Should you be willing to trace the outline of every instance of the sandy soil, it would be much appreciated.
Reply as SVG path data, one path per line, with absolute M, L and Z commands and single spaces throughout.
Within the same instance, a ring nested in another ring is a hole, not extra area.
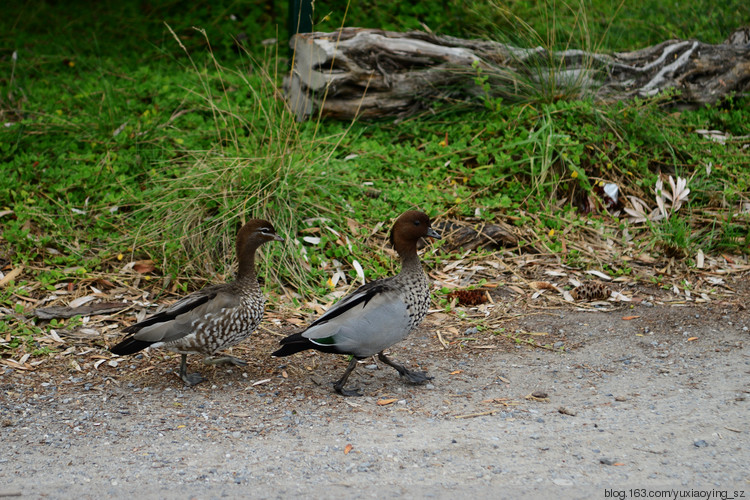
M 663 305 L 644 303 L 602 312 L 584 312 L 571 307 L 547 311 L 518 307 L 515 319 L 504 321 L 505 335 L 463 332 L 469 325 L 456 321 L 461 330 L 445 348 L 435 332 L 444 326 L 443 314 L 432 314 L 410 338 L 392 350 L 394 358 L 429 371 L 435 379 L 425 386 L 408 385 L 390 368 L 365 359 L 350 380 L 365 392 L 362 398 L 341 398 L 329 386 L 347 366 L 342 357 L 312 353 L 276 360 L 267 356 L 282 331 L 259 332 L 256 343 L 233 351 L 251 362 L 247 367 L 204 367 L 196 357 L 190 365 L 207 376 L 207 382 L 189 389 L 173 374 L 179 358 L 161 351 L 79 370 L 82 359 L 63 355 L 31 372 L 0 367 L 0 496 L 31 498 L 93 498 L 134 496 L 145 498 L 296 497 L 449 497 L 469 493 L 480 498 L 558 497 L 563 498 L 643 498 L 641 488 L 707 495 L 750 498 L 750 314 L 745 307 L 746 293 L 731 300 Z M 94 359 L 108 359 L 102 350 L 93 350 Z M 532 347 L 536 340 L 550 348 Z

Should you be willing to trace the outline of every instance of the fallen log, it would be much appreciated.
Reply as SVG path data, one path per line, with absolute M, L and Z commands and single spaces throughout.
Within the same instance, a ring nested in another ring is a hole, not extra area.
M 546 91 L 552 99 L 592 95 L 596 100 L 607 102 L 652 96 L 671 89 L 680 91 L 673 99 L 688 107 L 714 103 L 732 92 L 744 96 L 750 89 L 750 26 L 736 30 L 723 44 L 712 45 L 693 40 L 670 40 L 637 51 L 601 54 L 581 50 L 549 51 L 541 47 L 524 49 L 493 41 L 469 40 L 420 32 L 401 33 L 374 29 L 344 28 L 332 33 L 304 33 L 295 35 L 291 40 L 294 56 L 291 72 L 285 83 L 289 105 L 301 121 L 319 111 L 325 116 L 344 119 L 406 116 L 428 105 L 436 99 L 455 98 L 462 99 L 499 97 L 511 99 Z

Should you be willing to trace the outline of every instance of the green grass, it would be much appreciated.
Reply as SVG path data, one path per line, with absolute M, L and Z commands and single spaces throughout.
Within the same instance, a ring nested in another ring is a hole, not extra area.
M 531 89 L 520 104 L 489 97 L 481 106 L 438 103 L 429 112 L 394 123 L 297 122 L 284 108 L 280 85 L 285 68 L 285 2 L 197 3 L 72 3 L 57 5 L 19 3 L 0 20 L 0 119 L 0 158 L 3 174 L 0 178 L 0 262 L 5 272 L 23 265 L 25 272 L 0 294 L 0 307 L 21 315 L 30 311 L 17 296 L 42 297 L 57 287 L 120 270 L 124 260 L 153 259 L 157 275 L 187 291 L 231 276 L 235 232 L 245 218 L 260 216 L 272 220 L 288 241 L 263 247 L 262 273 L 273 296 L 304 298 L 324 295 L 335 258 L 353 280 L 353 260 L 361 262 L 370 280 L 393 272 L 396 264 L 379 250 L 389 222 L 405 209 L 420 208 L 434 216 L 508 220 L 524 230 L 528 242 L 578 268 L 593 265 L 576 249 L 563 254 L 561 232 L 597 228 L 604 237 L 622 241 L 624 229 L 644 236 L 647 247 L 692 256 L 697 252 L 748 252 L 748 215 L 739 209 L 750 191 L 750 155 L 740 140 L 720 146 L 694 132 L 698 129 L 716 129 L 738 136 L 749 135 L 747 99 L 732 99 L 699 111 L 672 112 L 660 98 L 601 107 L 582 95 L 560 99 L 555 89 Z M 749 9 L 742 1 L 719 7 L 695 1 L 674 12 L 653 1 L 641 7 L 602 2 L 568 5 L 512 2 L 506 6 L 530 27 L 526 34 L 557 48 L 587 43 L 602 50 L 636 49 L 673 36 L 719 42 L 728 34 L 731 18 Z M 509 16 L 480 1 L 470 10 L 455 2 L 428 2 L 377 9 L 350 5 L 346 24 L 401 30 L 427 27 L 440 33 L 510 40 Z M 653 187 L 659 174 L 689 178 L 690 201 L 668 221 L 639 226 L 587 209 L 597 184 L 617 182 L 623 195 L 636 195 L 654 207 Z M 33 338 L 49 330 L 49 323 L 14 319 L 1 322 L 0 335 L 14 338 L 1 348 L 41 353 Z M 329 30 L 341 25 L 346 2 L 329 2 L 316 15 L 318 29 Z M 446 259 L 439 244 L 429 248 L 424 257 L 430 264 Z M 321 237 L 315 246 L 302 241 L 304 234 Z M 167 281 L 151 280 L 149 285 L 158 293 Z M 377 223 L 385 223 L 375 238 L 369 237 Z M 280 45 L 262 45 L 267 38 L 279 38 Z

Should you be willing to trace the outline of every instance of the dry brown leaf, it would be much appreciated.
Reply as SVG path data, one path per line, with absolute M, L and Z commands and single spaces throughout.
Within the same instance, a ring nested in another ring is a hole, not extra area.
M 450 375 L 455 375 L 459 374 L 463 372 L 463 370 L 456 370 L 452 372 L 450 372 Z
M 24 267 L 20 266 L 12 270 L 1 279 L 0 280 L 0 287 L 4 287 L 11 281 L 12 281 L 22 273 Z
M 627 321 L 639 318 L 641 317 L 638 315 L 634 315 L 632 316 L 623 316 L 622 319 Z
M 546 289 L 553 290 L 557 290 L 556 286 L 548 282 L 542 281 L 535 281 L 530 283 L 530 286 L 535 289 L 540 290 Z
M 376 404 L 379 406 L 384 406 L 389 405 L 397 401 L 397 398 L 389 398 L 387 399 L 382 399 L 378 400 Z
M 693 341 L 698 340 L 699 337 L 691 337 L 687 339 L 688 342 Z
M 345 455 L 349 454 L 352 450 L 353 449 L 353 445 L 351 444 L 347 444 L 344 449 L 344 453 Z
M 0 363 L 4 364 L 12 368 L 21 370 L 30 371 L 34 370 L 33 366 L 27 363 L 19 364 L 18 362 L 8 359 L 0 359 Z
M 155 270 L 155 263 L 151 260 L 143 260 L 134 262 L 133 268 L 137 273 L 144 274 L 149 273 Z
M 358 222 L 353 219 L 349 218 L 346 218 L 346 222 L 350 233 L 354 235 L 358 234 L 358 231 L 361 226 Z

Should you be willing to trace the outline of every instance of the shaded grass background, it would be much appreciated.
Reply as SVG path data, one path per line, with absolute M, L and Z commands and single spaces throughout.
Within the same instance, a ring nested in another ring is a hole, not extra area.
M 469 107 L 464 103 L 437 103 L 430 112 L 396 123 L 295 122 L 285 111 L 279 85 L 286 66 L 286 2 L 72 2 L 5 3 L 0 21 L 0 114 L 4 125 L 0 131 L 0 207 L 7 212 L 2 218 L 1 264 L 31 269 L 11 292 L 3 291 L 0 302 L 11 307 L 11 293 L 25 293 L 23 286 L 37 281 L 49 289 L 93 272 L 116 271 L 122 264 L 117 257 L 155 260 L 160 273 L 187 289 L 231 276 L 234 233 L 243 220 L 254 215 L 270 218 L 291 241 L 286 245 L 267 246 L 263 272 L 272 289 L 280 283 L 304 296 L 325 293 L 330 260 L 361 261 L 370 279 L 392 271 L 394 264 L 363 240 L 378 222 L 388 222 L 405 209 L 419 207 L 434 216 L 506 218 L 537 233 L 547 249 L 561 251 L 560 241 L 546 235 L 571 223 L 602 225 L 616 238 L 627 222 L 578 213 L 596 182 L 616 181 L 624 193 L 647 197 L 659 172 L 691 178 L 691 203 L 671 225 L 649 229 L 653 246 L 662 240 L 692 250 L 747 251 L 747 215 L 738 212 L 748 193 L 748 153 L 741 142 L 721 146 L 693 133 L 696 128 L 718 129 L 739 136 L 748 135 L 747 98 L 730 99 L 716 107 L 692 112 L 673 112 L 658 99 L 599 108 L 589 101 L 529 100 L 521 106 L 495 101 Z M 580 41 L 583 8 L 586 37 L 602 50 L 630 50 L 676 37 L 719 43 L 750 11 L 745 2 L 731 1 L 721 4 L 695 1 L 668 8 L 658 1 L 638 5 L 594 0 L 574 4 L 518 1 L 504 4 L 433 1 L 414 4 L 383 2 L 349 5 L 346 24 L 400 30 L 428 28 L 438 33 L 512 40 L 519 30 L 513 19 L 523 19 L 534 31 L 534 38 L 556 49 Z M 331 30 L 341 25 L 346 2 L 317 3 L 316 29 Z M 298 236 L 307 228 L 322 236 L 321 244 L 304 252 Z M 343 233 L 349 244 L 330 231 L 326 226 Z

